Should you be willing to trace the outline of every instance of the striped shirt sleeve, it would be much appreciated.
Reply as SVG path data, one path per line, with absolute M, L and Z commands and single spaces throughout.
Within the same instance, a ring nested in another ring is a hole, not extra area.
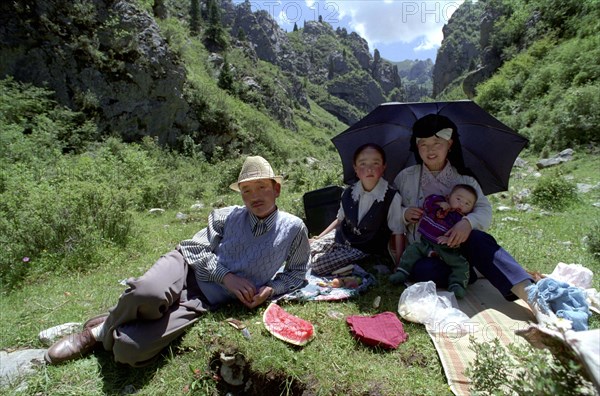
M 306 226 L 302 226 L 293 240 L 282 272 L 277 273 L 273 280 L 267 285 L 272 287 L 274 291 L 273 296 L 286 293 L 304 286 L 306 274 L 310 257 L 310 246 L 308 240 L 308 232 Z
M 184 257 L 190 266 L 194 271 L 197 281 L 207 281 L 211 282 L 222 283 L 225 276 L 230 271 L 225 267 L 219 264 L 215 252 L 223 236 L 226 219 L 235 207 L 228 207 L 214 210 L 209 215 L 207 227 L 198 232 L 189 240 L 185 240 L 180 243 L 180 249 Z

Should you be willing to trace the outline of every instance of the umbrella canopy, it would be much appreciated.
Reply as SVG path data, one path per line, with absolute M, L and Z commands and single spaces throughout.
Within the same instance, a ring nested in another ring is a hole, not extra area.
M 402 169 L 417 163 L 415 156 L 419 155 L 410 150 L 411 144 L 412 127 L 415 121 L 428 114 L 437 114 L 446 116 L 456 124 L 464 163 L 478 181 L 485 195 L 508 190 L 508 182 L 511 170 L 519 153 L 528 144 L 528 140 L 498 120 L 473 102 L 466 101 L 403 103 L 384 103 L 346 130 L 334 137 L 332 141 L 338 151 L 342 161 L 345 183 L 352 184 L 358 180 L 354 172 L 352 160 L 355 150 L 362 145 L 368 143 L 378 144 L 385 150 L 387 158 L 387 167 L 384 176 L 391 183 Z

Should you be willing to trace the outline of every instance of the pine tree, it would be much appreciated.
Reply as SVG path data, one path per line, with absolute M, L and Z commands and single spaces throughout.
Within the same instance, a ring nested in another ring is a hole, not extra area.
M 223 89 L 233 94 L 234 93 L 234 80 L 233 75 L 226 54 L 223 59 L 223 65 L 220 72 L 218 80 L 218 86 Z
M 298 31 L 298 27 L 296 22 L 294 22 L 293 32 L 294 30 L 294 32 Z
M 154 0 L 153 7 L 152 5 L 153 15 L 157 18 L 161 19 L 165 19 L 168 17 L 168 13 L 166 5 L 164 0 Z
M 227 48 L 228 45 L 225 31 L 222 25 L 221 20 L 221 14 L 216 0 L 207 0 L 207 14 L 208 26 L 206 30 L 206 39 L 219 47 L 223 50 Z
M 237 37 L 239 41 L 243 42 L 247 41 L 247 37 L 245 32 L 243 28 L 240 27 L 238 30 L 238 32 Z
M 190 32 L 192 36 L 197 36 L 200 31 L 200 13 L 199 0 L 190 0 Z

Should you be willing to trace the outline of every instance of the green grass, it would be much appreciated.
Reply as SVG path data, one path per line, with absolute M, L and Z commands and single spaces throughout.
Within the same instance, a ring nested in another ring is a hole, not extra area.
M 228 349 L 244 354 L 255 377 L 282 383 L 281 394 L 294 394 L 293 390 L 303 389 L 318 395 L 346 394 L 351 395 L 437 395 L 450 394 L 437 353 L 422 324 L 403 323 L 410 338 L 395 351 L 386 351 L 366 347 L 353 339 L 344 320 L 334 318 L 331 311 L 338 312 L 345 316 L 353 314 L 373 314 L 372 301 L 378 295 L 383 298 L 379 310 L 396 312 L 401 289 L 390 287 L 385 277 L 378 276 L 378 284 L 359 298 L 339 303 L 310 302 L 284 304 L 286 310 L 312 322 L 316 329 L 316 338 L 303 348 L 292 347 L 269 335 L 261 323 L 264 306 L 250 312 L 236 305 L 206 315 L 178 342 L 172 345 L 158 362 L 148 368 L 134 369 L 115 364 L 108 353 L 101 351 L 91 356 L 59 366 L 42 366 L 28 380 L 28 387 L 24 395 L 50 394 L 54 395 L 117 394 L 134 389 L 139 395 L 174 394 L 218 394 L 217 384 L 208 373 L 220 351 Z M 53 273 L 34 271 L 19 289 L 2 295 L 0 302 L 1 322 L 0 327 L 1 349 L 43 347 L 37 339 L 39 331 L 61 323 L 84 320 L 109 308 L 117 299 L 123 288 L 119 281 L 128 277 L 141 275 L 161 254 L 173 248 L 180 240 L 188 238 L 205 225 L 211 202 L 205 202 L 206 208 L 196 212 L 190 211 L 188 202 L 157 217 L 141 211 L 135 214 L 136 240 L 124 249 L 105 247 L 87 270 L 71 273 L 65 271 Z M 584 194 L 564 211 L 543 213 L 537 206 L 530 212 L 495 212 L 492 235 L 528 269 L 548 273 L 560 262 L 581 264 L 600 274 L 600 261 L 588 251 L 586 240 L 598 218 L 599 209 L 591 205 L 600 201 L 600 188 Z M 597 155 L 579 152 L 573 161 L 559 166 L 563 176 L 579 183 L 597 184 L 600 164 Z M 535 176 L 535 157 L 526 157 L 532 169 L 515 168 L 509 191 L 492 197 L 495 207 L 505 205 L 513 207 L 512 201 L 523 188 L 533 188 L 539 178 Z M 285 187 L 281 207 L 301 215 L 302 186 L 295 186 L 293 173 Z M 252 338 L 248 340 L 223 321 L 228 317 L 235 317 L 247 324 Z M 234 192 L 218 196 L 220 205 L 239 202 Z M 186 221 L 177 220 L 174 215 L 180 211 L 190 215 Z M 600 321 L 594 316 L 590 326 L 600 328 Z M 593 286 L 600 290 L 600 281 L 595 277 Z M 11 395 L 15 390 L 11 388 L 0 391 Z M 540 172 L 552 174 L 557 170 L 551 168 Z M 318 188 L 308 183 L 302 187 Z

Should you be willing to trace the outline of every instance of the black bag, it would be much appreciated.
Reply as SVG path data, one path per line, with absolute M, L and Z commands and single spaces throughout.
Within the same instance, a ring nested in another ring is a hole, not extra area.
M 306 218 L 305 221 L 310 236 L 318 235 L 335 219 L 340 206 L 341 195 L 344 189 L 339 186 L 328 186 L 323 188 L 307 192 L 303 196 L 304 209 Z

